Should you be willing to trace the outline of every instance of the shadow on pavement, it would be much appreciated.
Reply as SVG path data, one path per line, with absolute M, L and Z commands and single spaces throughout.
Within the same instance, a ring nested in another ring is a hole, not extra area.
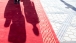
M 62 0 L 59 1 L 63 2 L 67 7 L 67 8 L 71 8 L 72 10 L 76 11 L 76 8 L 73 6 L 69 4 Z
M 6 18 L 6 20 L 4 26 L 5 27 L 9 27 L 10 26 L 9 34 L 8 37 L 8 41 L 14 43 L 24 43 L 26 40 L 26 34 L 25 25 L 25 21 L 24 17 L 21 12 L 20 4 L 14 4 L 14 1 L 13 0 L 9 0 L 6 6 L 4 14 L 4 18 Z
M 39 36 L 39 32 L 38 29 L 36 25 L 37 23 L 38 25 L 39 21 L 36 10 L 35 9 L 34 3 L 32 1 L 28 0 L 23 0 L 24 10 L 25 15 L 27 22 L 31 23 L 33 26 L 33 31 L 36 36 Z
M 25 43 L 26 41 L 26 35 L 25 24 L 25 20 L 24 16 L 23 16 L 21 11 L 20 4 L 14 4 L 14 0 L 9 0 L 6 6 L 4 14 L 4 18 L 6 19 L 5 22 L 4 27 L 10 27 L 8 38 L 8 41 L 14 43 Z M 36 25 L 37 23 L 38 25 L 39 21 L 35 8 L 34 3 L 29 0 L 23 0 L 24 10 L 25 15 L 27 22 L 31 23 L 33 26 L 33 31 L 36 36 L 39 36 L 39 31 Z M 28 33 L 27 32 L 27 34 L 28 34 Z

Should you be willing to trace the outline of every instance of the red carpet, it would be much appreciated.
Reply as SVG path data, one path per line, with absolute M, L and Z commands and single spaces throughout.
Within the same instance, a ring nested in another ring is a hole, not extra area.
M 24 31 L 25 33 L 25 39 L 23 40 L 27 40 L 24 42 L 29 43 L 59 43 L 59 42 L 52 28 L 52 27 L 49 22 L 47 18 L 41 5 L 39 1 L 40 0 L 32 0 L 33 2 L 31 6 L 29 2 L 28 1 L 30 0 L 26 1 L 23 0 L 23 3 L 22 1 L 20 5 L 18 4 L 13 4 L 13 1 L 12 3 L 13 0 L 9 0 L 9 3 L 8 0 L 4 1 L 6 0 L 0 0 L 0 43 L 8 43 L 8 35 L 10 38 L 10 34 L 11 34 L 15 34 L 19 36 L 22 37 L 20 36 L 24 34 L 22 32 Z M 11 29 L 13 29 L 13 32 L 12 33 L 11 33 Z M 15 33 L 19 32 L 21 33 L 17 34 Z M 36 25 L 38 27 L 35 27 L 35 23 Z M 25 29 L 25 31 L 23 29 L 22 31 L 23 27 Z M 17 32 L 14 33 L 15 30 Z M 19 25 L 19 27 L 16 26 Z M 7 18 L 7 22 L 6 20 Z M 11 22 L 12 20 L 12 24 Z M 25 24 L 24 22 L 25 20 Z M 22 26 L 26 26 L 24 27 Z M 14 27 L 14 29 L 12 28 Z M 32 6 L 34 7 L 31 7 Z M 12 19 L 9 19 L 10 18 Z M 33 29 L 34 28 L 36 29 Z M 19 30 L 20 29 L 22 30 Z

